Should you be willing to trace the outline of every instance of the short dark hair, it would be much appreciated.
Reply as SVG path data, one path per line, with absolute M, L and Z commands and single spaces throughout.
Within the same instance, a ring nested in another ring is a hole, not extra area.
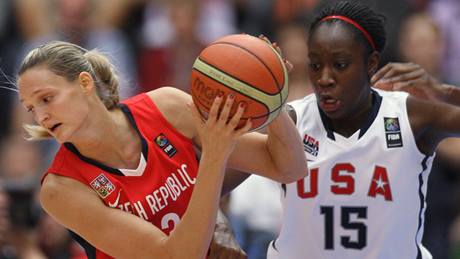
M 362 42 L 368 49 L 370 54 L 373 48 L 362 32 L 354 26 L 339 19 L 321 20 L 327 16 L 336 15 L 345 16 L 360 25 L 370 36 L 375 45 L 375 50 L 381 53 L 384 49 L 386 41 L 386 36 L 385 23 L 386 19 L 384 15 L 375 12 L 367 6 L 355 1 L 339 1 L 323 9 L 310 26 L 310 37 L 319 24 L 323 22 L 333 23 L 338 22 L 342 23 L 355 33 L 356 39 Z

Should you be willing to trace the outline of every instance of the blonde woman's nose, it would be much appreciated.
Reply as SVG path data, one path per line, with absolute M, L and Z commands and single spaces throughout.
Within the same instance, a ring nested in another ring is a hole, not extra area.
M 48 113 L 44 111 L 36 111 L 35 116 L 35 120 L 40 124 L 42 124 L 47 121 L 50 117 L 49 113 Z

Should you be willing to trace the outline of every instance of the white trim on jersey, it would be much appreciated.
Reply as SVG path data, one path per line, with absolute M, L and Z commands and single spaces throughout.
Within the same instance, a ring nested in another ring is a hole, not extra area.
M 144 173 L 146 166 L 146 160 L 142 152 L 141 152 L 140 156 L 140 160 L 137 168 L 135 169 L 119 169 L 123 174 L 125 176 L 140 176 Z

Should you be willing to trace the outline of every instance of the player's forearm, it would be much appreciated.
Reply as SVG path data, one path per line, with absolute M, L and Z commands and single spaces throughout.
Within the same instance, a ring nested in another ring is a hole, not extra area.
M 188 208 L 180 223 L 172 233 L 168 239 L 168 250 L 173 258 L 204 258 L 210 244 L 216 221 L 218 207 L 219 207 L 220 194 L 224 177 L 225 163 L 225 159 L 216 159 L 214 155 L 211 157 L 204 151 L 202 155 L 195 186 Z
M 283 111 L 268 127 L 268 137 L 267 146 L 272 159 L 279 173 L 282 174 L 282 178 L 284 183 L 292 182 L 300 179 L 306 176 L 307 172 L 307 165 L 306 160 L 301 143 L 301 139 L 294 124 L 286 112 Z

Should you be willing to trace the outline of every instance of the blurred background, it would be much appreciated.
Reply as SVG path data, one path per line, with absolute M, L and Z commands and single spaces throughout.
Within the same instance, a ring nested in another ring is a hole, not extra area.
M 295 65 L 290 77 L 289 101 L 300 98 L 312 92 L 307 75 L 307 51 L 306 40 L 308 24 L 314 17 L 315 11 L 333 0 L 81 0 L 0 0 L 0 86 L 15 89 L 15 72 L 28 50 L 50 40 L 63 40 L 75 43 L 89 49 L 97 48 L 109 56 L 121 76 L 121 93 L 123 98 L 166 85 L 173 86 L 188 92 L 191 67 L 198 54 L 207 44 L 223 35 L 243 32 L 256 36 L 263 34 L 279 44 L 286 58 Z M 0 258 L 49 258 L 53 259 L 84 258 L 83 250 L 71 240 L 69 233 L 43 212 L 37 201 L 37 193 L 42 173 L 49 165 L 58 145 L 52 141 L 33 143 L 24 140 L 23 123 L 31 123 L 32 119 L 19 104 L 17 93 L 0 88 Z M 388 43 L 381 64 L 400 61 L 417 63 L 439 80 L 460 86 L 460 17 L 460 0 L 360 0 L 387 16 Z M 279 187 L 274 182 L 253 176 L 222 201 L 222 207 L 232 223 L 238 241 L 251 259 L 264 258 L 268 242 L 277 236 L 280 225 L 281 211 Z M 459 149 L 456 159 L 438 152 L 429 183 L 424 243 L 436 258 L 460 258 L 460 219 L 459 215 L 460 169 Z

